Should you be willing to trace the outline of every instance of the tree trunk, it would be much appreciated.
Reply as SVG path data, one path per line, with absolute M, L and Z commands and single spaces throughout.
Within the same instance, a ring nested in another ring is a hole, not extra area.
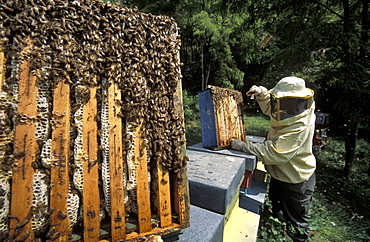
M 345 140 L 345 151 L 346 149 L 345 161 L 344 174 L 346 177 L 350 177 L 352 172 L 352 169 L 355 158 L 356 145 L 357 141 L 358 129 L 358 122 L 351 122 L 351 120 L 348 124 L 347 136 Z
M 202 44 L 201 47 L 201 70 L 202 86 L 202 91 L 206 89 L 206 84 L 204 78 L 204 44 Z
M 369 33 L 368 35 L 369 27 L 369 4 L 368 0 L 363 0 L 362 3 L 363 3 L 362 16 L 362 28 L 361 35 L 360 40 L 361 38 L 360 49 L 360 57 L 362 58 L 366 58 L 366 46 L 368 42 L 369 38 Z

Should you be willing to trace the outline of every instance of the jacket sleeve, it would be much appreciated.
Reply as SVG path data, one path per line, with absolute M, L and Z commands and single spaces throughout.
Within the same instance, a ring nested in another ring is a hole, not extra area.
M 270 96 L 268 93 L 263 93 L 257 96 L 256 97 L 256 98 L 261 109 L 263 113 L 269 116 L 271 115 L 271 111 Z
M 266 165 L 273 165 L 284 164 L 290 160 L 296 153 L 300 145 L 295 142 L 292 143 L 292 138 L 287 138 L 281 137 L 276 141 L 267 140 L 263 143 L 254 143 L 248 140 L 245 142 L 241 141 L 235 142 L 232 148 L 238 150 L 242 151 L 247 153 L 256 155 L 260 161 L 261 161 Z

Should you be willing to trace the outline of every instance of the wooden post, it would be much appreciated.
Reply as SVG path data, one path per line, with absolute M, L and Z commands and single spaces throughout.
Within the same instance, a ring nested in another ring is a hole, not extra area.
M 5 68 L 6 62 L 5 54 L 6 46 L 6 40 L 2 39 L 0 41 L 0 91 L 1 91 L 3 83 L 4 83 L 6 67 Z
M 119 115 L 120 111 L 119 101 L 121 100 L 121 93 L 117 83 L 112 83 L 108 89 L 108 119 L 110 123 L 109 132 L 109 151 L 110 173 L 110 177 L 111 211 L 111 237 L 112 241 L 125 240 L 126 236 L 125 216 L 124 193 L 124 170 L 123 161 L 122 138 L 122 120 Z
M 134 148 L 135 160 L 139 161 L 139 165 L 137 169 L 137 175 L 136 179 L 137 183 L 137 196 L 138 212 L 139 232 L 143 233 L 147 232 L 151 230 L 151 221 L 150 198 L 150 188 L 148 180 L 147 153 L 146 146 L 144 140 L 144 133 L 142 129 L 143 122 L 142 119 L 140 123 L 134 133 L 134 142 L 135 146 Z
M 174 182 L 174 194 L 173 192 L 174 200 L 174 209 L 179 216 L 179 223 L 186 227 L 190 226 L 190 205 L 189 190 L 188 183 L 187 166 L 181 168 L 177 174 L 174 174 L 173 180 Z M 175 112 L 178 116 L 184 123 L 183 99 L 182 90 L 182 83 L 181 79 L 179 79 L 173 99 Z M 186 152 L 186 139 L 185 132 L 181 138 L 184 142 L 181 148 L 181 157 L 185 160 Z M 180 63 L 180 56 L 178 52 L 177 59 L 178 63 Z
M 67 210 L 67 200 L 70 181 L 69 180 L 69 155 L 70 137 L 69 133 L 70 129 L 70 86 L 63 82 L 59 82 L 54 90 L 52 120 L 53 125 L 52 136 L 52 154 L 53 164 L 51 168 L 51 175 L 50 208 L 53 211 L 51 217 L 50 234 L 59 234 L 58 238 L 54 241 L 68 241 L 69 239 L 70 223 Z
M 158 182 L 157 180 L 158 188 L 158 209 L 160 220 L 160 227 L 166 227 L 171 225 L 172 223 L 172 217 L 171 200 L 170 181 L 169 172 L 163 170 L 162 159 L 163 158 L 158 158 L 157 164 Z
M 83 167 L 84 180 L 83 185 L 83 208 L 84 230 L 84 241 L 99 241 L 100 219 L 100 206 L 99 181 L 99 168 L 97 152 L 98 148 L 97 134 L 98 136 L 96 119 L 97 111 L 96 86 L 90 88 L 90 98 L 84 108 L 83 115 L 83 148 L 86 158 Z
M 12 180 L 12 196 L 10 212 L 10 236 L 11 240 L 24 239 L 24 241 L 33 241 L 34 234 L 31 228 L 31 222 L 32 214 L 31 210 L 33 195 L 32 183 L 34 172 L 32 164 L 36 159 L 38 148 L 35 135 L 36 127 L 35 121 L 37 114 L 37 96 L 36 77 L 31 75 L 30 62 L 25 59 L 20 66 L 19 94 L 18 111 L 18 119 L 15 125 L 14 156 L 15 159 L 14 164 Z M 28 46 L 22 51 L 27 52 L 29 48 L 33 48 L 30 40 Z
M 227 128 L 227 127 L 223 126 L 226 124 L 222 121 L 224 121 L 224 114 L 223 103 L 219 103 L 218 101 L 217 106 L 217 108 L 215 105 L 217 121 L 218 141 L 218 146 L 222 146 L 223 144 L 223 140 L 224 134 Z

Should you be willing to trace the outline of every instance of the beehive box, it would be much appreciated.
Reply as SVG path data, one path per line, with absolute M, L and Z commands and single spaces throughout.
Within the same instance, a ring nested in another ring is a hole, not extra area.
M 230 139 L 235 138 L 245 141 L 245 135 L 243 115 L 243 98 L 241 93 L 235 90 L 213 86 L 209 86 L 206 90 L 198 94 L 200 113 L 200 118 L 202 133 L 202 143 L 204 148 L 218 149 L 230 145 Z
M 118 241 L 146 241 L 157 235 L 161 235 L 181 230 L 189 226 L 189 206 L 184 123 L 182 105 L 181 78 L 179 54 L 180 42 L 175 21 L 171 18 L 141 13 L 134 9 L 123 8 L 117 4 L 104 3 L 96 0 L 66 1 L 9 1 L 1 5 L 0 52 L 0 241 L 97 241 L 101 240 Z

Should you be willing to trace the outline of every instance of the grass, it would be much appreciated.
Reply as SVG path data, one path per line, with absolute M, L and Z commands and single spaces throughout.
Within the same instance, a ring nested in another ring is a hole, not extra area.
M 189 146 L 202 142 L 202 136 L 201 132 L 200 121 L 198 120 L 190 120 L 192 121 L 188 121 L 185 123 L 186 135 L 186 140 L 187 146 Z
M 245 116 L 244 121 L 245 131 L 247 135 L 251 135 L 256 136 L 266 137 L 270 124 L 268 117 L 269 116 L 263 115 L 265 116 Z

